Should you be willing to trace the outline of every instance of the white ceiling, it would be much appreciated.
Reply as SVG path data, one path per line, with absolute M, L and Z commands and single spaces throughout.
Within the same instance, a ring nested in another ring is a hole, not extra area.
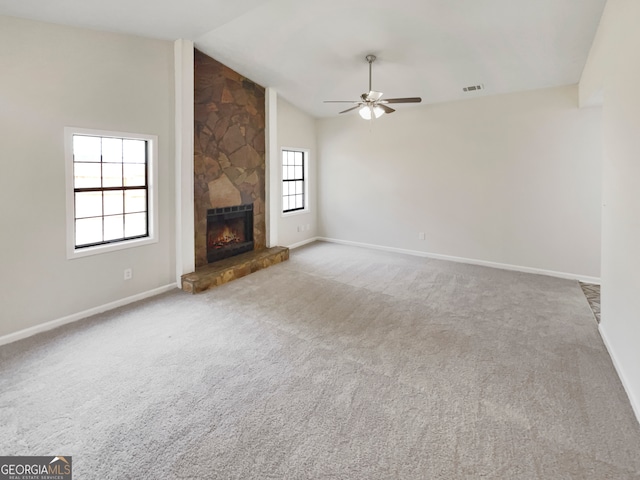
M 0 14 L 63 24 L 171 40 L 182 38 L 193 40 L 197 48 L 260 84 L 274 88 L 287 100 L 315 116 L 332 116 L 346 106 L 323 104 L 323 100 L 355 100 L 368 89 L 368 67 L 364 58 L 369 52 L 379 56 L 373 67 L 373 89 L 385 92 L 385 97 L 422 96 L 423 104 L 578 83 L 606 0 L 225 0 L 111 0 L 107 2 L 88 0 L 0 0 Z M 463 86 L 483 84 L 486 89 L 479 93 L 463 93 Z M 399 109 L 412 107 L 400 104 Z

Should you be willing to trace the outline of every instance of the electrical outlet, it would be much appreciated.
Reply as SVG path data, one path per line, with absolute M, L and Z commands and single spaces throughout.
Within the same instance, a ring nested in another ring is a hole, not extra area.
M 130 280 L 132 277 L 132 269 L 130 268 L 128 268 L 124 270 L 124 280 Z
M 419 240 L 425 240 L 425 234 L 424 232 L 420 232 L 419 235 Z

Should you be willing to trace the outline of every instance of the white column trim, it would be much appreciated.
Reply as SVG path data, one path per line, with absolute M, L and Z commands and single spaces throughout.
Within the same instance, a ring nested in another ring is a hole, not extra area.
M 175 140 L 176 156 L 175 160 L 176 192 L 176 283 L 181 286 L 181 275 L 195 271 L 194 208 L 194 89 L 194 45 L 192 41 L 181 39 L 174 42 L 175 88 Z
M 265 94 L 266 121 L 265 130 L 266 152 L 265 159 L 266 163 L 265 168 L 265 180 L 266 210 L 265 214 L 267 247 L 273 247 L 278 245 L 278 220 L 280 216 L 280 175 L 279 170 L 280 166 L 279 159 L 277 123 L 277 90 L 267 87 Z

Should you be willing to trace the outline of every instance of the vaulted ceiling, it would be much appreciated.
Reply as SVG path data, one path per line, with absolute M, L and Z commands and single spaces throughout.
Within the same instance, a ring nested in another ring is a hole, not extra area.
M 355 100 L 368 89 L 368 68 L 364 57 L 371 52 L 379 58 L 373 65 L 373 88 L 390 97 L 421 96 L 426 104 L 496 94 L 578 83 L 606 0 L 264 0 L 111 0 L 107 2 L 93 2 L 85 0 L 0 0 L 0 14 L 76 26 L 170 40 L 181 38 L 193 40 L 197 48 L 260 84 L 275 88 L 282 97 L 314 116 L 331 116 L 342 110 L 342 106 L 324 104 L 323 100 Z M 479 92 L 465 93 L 463 87 L 480 84 L 485 88 Z

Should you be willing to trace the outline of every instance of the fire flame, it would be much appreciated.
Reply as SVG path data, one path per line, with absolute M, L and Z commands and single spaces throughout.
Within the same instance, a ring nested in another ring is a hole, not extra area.
M 221 248 L 227 245 L 236 243 L 240 243 L 242 240 L 238 233 L 225 225 L 221 232 L 216 236 L 210 234 L 209 241 L 209 245 L 214 248 Z

